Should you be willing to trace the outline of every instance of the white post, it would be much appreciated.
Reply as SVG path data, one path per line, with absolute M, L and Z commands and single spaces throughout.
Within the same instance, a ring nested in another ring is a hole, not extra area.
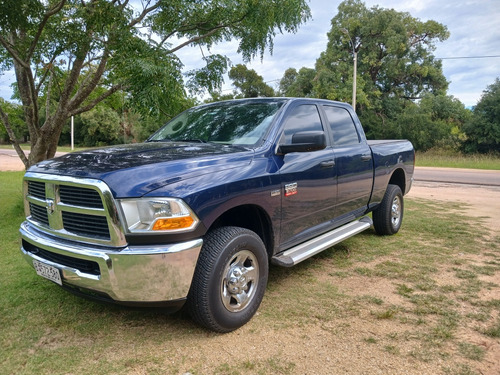
M 356 113 L 356 99 L 357 79 L 357 53 L 358 52 L 354 51 L 354 65 L 353 82 L 352 105 Z
M 356 112 L 356 99 L 357 77 L 357 53 L 354 42 L 346 28 L 341 28 L 340 31 L 346 35 L 347 35 L 351 44 L 353 56 L 354 65 L 353 74 L 353 85 L 352 102 L 352 106 L 355 112 Z
M 71 116 L 71 149 L 73 152 L 74 148 L 74 116 Z

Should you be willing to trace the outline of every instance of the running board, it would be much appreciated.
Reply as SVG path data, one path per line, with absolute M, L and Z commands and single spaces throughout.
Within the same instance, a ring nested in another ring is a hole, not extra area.
M 364 217 L 356 221 L 351 222 L 332 231 L 319 236 L 276 255 L 271 258 L 271 262 L 276 265 L 287 267 L 291 267 L 326 249 L 371 227 L 373 221 L 368 217 Z

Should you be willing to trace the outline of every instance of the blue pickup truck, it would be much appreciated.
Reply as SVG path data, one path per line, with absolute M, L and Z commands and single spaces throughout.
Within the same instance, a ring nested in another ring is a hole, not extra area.
M 247 323 L 259 307 L 267 285 L 269 263 L 290 267 L 372 226 L 379 235 L 397 234 L 402 224 L 404 203 L 403 197 L 410 189 L 413 180 L 414 150 L 409 141 L 367 141 L 359 120 L 350 105 L 325 100 L 293 98 L 258 98 L 213 103 L 193 108 L 178 115 L 143 143 L 109 147 L 69 154 L 34 165 L 24 175 L 24 189 L 26 220 L 21 224 L 22 254 L 38 274 L 79 295 L 122 304 L 161 306 L 175 310 L 185 307 L 196 322 L 216 332 L 229 332 Z

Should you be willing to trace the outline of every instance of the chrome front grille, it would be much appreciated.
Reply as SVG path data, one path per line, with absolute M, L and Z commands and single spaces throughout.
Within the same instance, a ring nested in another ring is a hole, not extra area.
M 25 196 L 27 220 L 42 230 L 61 237 L 85 242 L 117 246 L 126 246 L 125 236 L 122 230 L 112 194 L 106 184 L 99 180 L 74 178 L 59 176 L 53 176 L 28 172 L 25 176 Z
M 49 221 L 48 216 L 47 209 L 41 206 L 31 203 L 29 203 L 30 212 L 33 219 L 40 223 L 44 225 L 49 226 Z
M 68 212 L 63 211 L 62 214 L 64 228 L 68 231 L 86 237 L 95 237 L 109 240 L 110 238 L 107 221 L 106 217 L 86 215 L 85 214 Z
M 41 182 L 33 181 L 29 181 L 28 184 L 28 194 L 34 197 L 41 199 L 46 199 L 45 192 L 45 183 Z
M 61 202 L 67 204 L 78 206 L 97 208 L 104 208 L 101 197 L 97 191 L 91 189 L 71 186 L 63 185 L 59 185 L 59 194 Z

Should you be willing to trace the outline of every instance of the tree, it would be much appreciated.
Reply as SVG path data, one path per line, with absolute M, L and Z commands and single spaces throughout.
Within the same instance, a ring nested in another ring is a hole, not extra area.
M 500 152 L 500 80 L 498 77 L 493 84 L 488 86 L 475 108 L 474 107 L 472 118 L 465 124 L 464 129 L 467 139 L 464 145 L 465 152 L 480 152 L 484 153 L 491 152 Z
M 120 118 L 116 112 L 105 106 L 98 106 L 91 111 L 86 112 L 81 114 L 83 133 L 83 144 L 90 146 L 102 146 L 108 144 L 115 144 L 120 142 L 119 138 L 121 133 L 120 122 Z
M 143 113 L 169 116 L 178 112 L 185 95 L 181 71 L 182 63 L 175 53 L 186 46 L 195 45 L 209 47 L 219 42 L 234 39 L 239 41 L 238 51 L 246 62 L 272 48 L 272 40 L 277 31 L 295 32 L 311 15 L 305 0 L 265 0 L 257 2 L 253 0 L 146 0 L 132 4 L 127 0 L 0 0 L 0 71 L 14 68 L 18 91 L 31 141 L 31 153 L 26 157 L 19 144 L 4 106 L 0 103 L 0 118 L 19 156 L 27 168 L 37 162 L 54 156 L 61 131 L 68 118 L 88 111 L 105 99 L 122 90 L 127 92 L 131 103 Z M 220 87 L 227 57 L 219 55 L 205 56 L 206 67 L 197 72 L 190 72 L 191 87 L 206 86 L 210 89 Z
M 345 0 L 338 6 L 338 13 L 332 20 L 332 27 L 328 35 L 327 48 L 316 62 L 317 78 L 314 90 L 317 96 L 336 100 L 351 101 L 353 78 L 353 48 L 357 53 L 358 62 L 357 87 L 357 103 L 360 110 L 373 110 L 383 117 L 395 101 L 419 99 L 426 93 L 446 94 L 447 83 L 442 71 L 441 62 L 432 55 L 435 41 L 444 41 L 449 34 L 445 26 L 431 20 L 422 22 L 406 13 L 377 7 L 369 9 L 359 0 Z
M 258 75 L 256 71 L 252 69 L 248 69 L 244 64 L 239 64 L 232 67 L 229 72 L 229 78 L 233 81 L 233 85 L 240 90 L 242 96 L 246 98 L 257 97 L 270 97 L 274 96 L 274 92 L 273 88 L 266 84 L 262 76 Z
M 313 95 L 313 90 L 314 80 L 316 76 L 316 70 L 309 68 L 303 67 L 297 72 L 294 68 L 290 68 L 286 70 L 283 77 L 280 81 L 279 88 L 281 96 L 294 97 L 309 97 Z
M 0 97 L 0 106 L 4 108 L 4 112 L 6 116 L 8 116 L 12 131 L 17 139 L 24 140 L 28 137 L 28 133 L 24 126 L 24 116 L 22 108 L 20 105 L 6 101 Z M 3 126 L 0 130 L 0 140 L 7 143 L 10 138 Z
M 463 124 L 467 121 L 471 114 L 460 101 L 452 96 L 425 94 L 421 100 L 415 103 L 411 102 L 406 102 L 405 106 L 392 115 L 384 121 L 384 126 L 374 127 L 367 129 L 367 136 L 370 138 L 403 138 L 411 140 L 416 150 L 423 151 L 436 147 L 458 151 L 464 138 L 463 129 Z

